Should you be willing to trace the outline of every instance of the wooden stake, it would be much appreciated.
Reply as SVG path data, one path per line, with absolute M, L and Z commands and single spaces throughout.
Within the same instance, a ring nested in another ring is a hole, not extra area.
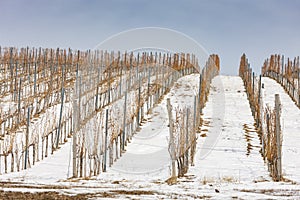
M 104 163 L 103 172 L 106 172 L 106 168 L 107 156 L 107 150 L 108 140 L 107 142 L 108 138 L 108 109 L 106 109 L 106 114 L 105 129 L 105 146 L 104 159 Z
M 188 154 L 189 150 L 189 116 L 190 110 L 191 109 L 187 108 L 186 113 L 186 131 L 185 129 L 186 134 L 185 151 L 185 162 L 186 172 L 187 172 L 189 160 L 188 161 L 189 152 Z
M 57 131 L 57 135 L 56 140 L 57 138 L 56 143 L 56 150 L 58 147 L 60 138 L 62 122 L 62 114 L 63 110 L 64 94 L 64 89 L 62 85 L 61 98 L 61 106 L 60 111 L 59 122 Z
M 126 121 L 127 105 L 127 91 L 125 91 L 125 96 L 124 107 L 123 120 L 123 124 L 122 139 L 122 149 L 124 152 L 125 148 L 125 137 Z
M 280 99 L 279 94 L 275 94 L 275 110 L 276 120 L 275 127 L 276 135 L 277 153 L 277 181 L 281 181 L 282 177 L 282 173 L 281 156 L 281 134 L 280 117 L 281 107 L 280 103 Z
M 176 160 L 175 147 L 173 131 L 173 122 L 172 111 L 172 107 L 170 102 L 170 98 L 167 98 L 167 107 L 169 119 L 169 133 L 170 137 L 169 146 L 169 151 L 171 156 L 172 164 L 172 169 L 171 178 L 175 178 L 176 176 L 176 166 L 175 164 Z
M 29 134 L 30 118 L 30 107 L 28 107 L 27 116 L 27 125 L 26 134 L 25 149 L 26 149 L 25 152 L 25 162 L 24 160 L 25 166 L 24 164 L 24 169 L 27 169 L 28 157 L 28 146 L 29 140 L 28 142 L 29 138 Z

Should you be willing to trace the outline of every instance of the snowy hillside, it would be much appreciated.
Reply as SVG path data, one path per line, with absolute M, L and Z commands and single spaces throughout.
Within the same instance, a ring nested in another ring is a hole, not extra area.
M 108 171 L 88 180 L 72 179 L 67 179 L 72 171 L 71 164 L 71 152 L 72 144 L 70 140 L 51 156 L 25 171 L 6 174 L 0 176 L 2 182 L 1 189 L 5 191 L 16 191 L 37 193 L 46 191 L 59 193 L 65 195 L 82 195 L 79 197 L 92 199 L 103 198 L 156 199 L 283 199 L 300 199 L 300 185 L 289 182 L 273 182 L 260 153 L 261 147 L 241 77 L 234 76 L 218 76 L 214 78 L 210 88 L 210 92 L 206 106 L 203 110 L 201 130 L 198 134 L 197 147 L 195 158 L 195 165 L 190 167 L 188 173 L 174 185 L 168 185 L 165 181 L 170 175 L 170 158 L 168 150 L 168 117 L 166 109 L 166 99 L 171 98 L 172 105 L 193 105 L 194 95 L 199 82 L 199 75 L 194 74 L 180 78 L 170 91 L 145 119 L 140 131 L 136 134 L 128 145 L 125 153 Z M 300 137 L 298 135 L 300 114 L 298 109 L 293 107 L 293 103 L 284 93 L 277 84 L 268 79 L 263 79 L 266 89 L 264 102 L 275 101 L 270 97 L 274 95 L 275 91 L 280 93 L 283 107 L 283 132 L 284 137 L 283 158 L 283 170 L 287 178 L 298 182 L 300 178 L 299 171 L 295 168 L 300 165 L 298 160 L 299 154 Z

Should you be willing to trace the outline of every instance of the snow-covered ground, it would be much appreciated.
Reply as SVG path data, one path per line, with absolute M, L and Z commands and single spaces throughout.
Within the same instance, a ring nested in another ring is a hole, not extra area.
M 170 92 L 157 107 L 153 109 L 152 113 L 146 116 L 146 119 L 140 130 L 126 148 L 126 152 L 108 171 L 88 180 L 71 179 L 67 180 L 68 175 L 72 170 L 69 164 L 71 160 L 71 142 L 69 141 L 50 157 L 38 163 L 26 171 L 2 175 L 0 177 L 2 181 L 11 181 L 11 183 L 1 184 L 2 190 L 7 191 L 27 191 L 32 192 L 55 191 L 69 195 L 86 194 L 88 198 L 94 199 L 101 198 L 158 199 L 247 199 L 300 199 L 300 185 L 287 182 L 273 182 L 269 176 L 267 169 L 259 152 L 260 146 L 244 87 L 242 81 L 239 77 L 219 76 L 213 79 L 207 104 L 203 111 L 201 131 L 198 135 L 197 150 L 195 157 L 195 166 L 190 167 L 189 172 L 174 185 L 168 185 L 165 181 L 170 175 L 170 160 L 168 150 L 168 122 L 166 108 L 166 98 L 170 97 L 173 106 L 188 104 L 192 106 L 194 102 L 194 94 L 193 90 L 197 91 L 199 79 L 198 75 L 190 75 L 179 79 Z M 295 126 L 296 132 L 300 128 Z
M 281 127 L 283 136 L 282 151 L 282 161 L 283 177 L 292 181 L 296 181 L 299 185 L 300 181 L 300 146 L 300 110 L 291 99 L 290 97 L 284 90 L 275 80 L 263 76 L 262 82 L 264 85 L 264 103 L 269 105 L 274 109 L 275 101 L 275 94 L 279 94 L 281 103 L 281 111 L 282 109 L 281 118 Z
M 200 151 L 197 158 L 199 165 L 197 168 L 201 177 L 209 179 L 230 179 L 234 181 L 257 181 L 270 180 L 267 169 L 260 153 L 260 144 L 258 136 L 254 126 L 254 122 L 241 78 L 237 77 L 219 76 L 214 79 L 210 93 L 209 99 L 203 112 L 203 118 L 204 122 L 202 128 L 202 134 L 206 133 L 207 137 L 198 139 L 198 150 Z M 207 143 L 204 150 L 202 143 Z M 206 140 L 211 141 L 208 144 Z

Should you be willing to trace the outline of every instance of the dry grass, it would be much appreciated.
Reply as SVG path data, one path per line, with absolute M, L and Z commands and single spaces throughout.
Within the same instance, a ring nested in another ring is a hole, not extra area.
M 93 198 L 116 198 L 119 196 L 128 196 L 155 195 L 155 192 L 151 191 L 141 190 L 111 190 L 106 192 L 92 193 L 81 194 L 73 195 L 69 195 L 61 194 L 57 192 L 37 192 L 33 193 L 29 192 L 21 192 L 1 191 L 0 194 L 0 199 L 11 200 L 20 200 L 24 199 L 29 200 L 83 200 Z
M 207 137 L 207 135 L 208 134 L 204 133 L 199 136 L 201 137 Z
M 222 182 L 231 183 L 235 183 L 239 181 L 235 178 L 231 176 L 225 176 L 223 177 L 222 178 Z
M 249 193 L 262 194 L 273 196 L 276 197 L 292 197 L 296 194 L 299 194 L 300 190 L 300 189 L 268 189 L 243 189 L 238 191 Z
M 171 177 L 169 178 L 165 181 L 168 185 L 173 185 L 177 183 L 177 177 Z
M 215 183 L 215 179 L 206 177 L 202 177 L 204 178 L 201 180 L 201 182 L 203 185 Z

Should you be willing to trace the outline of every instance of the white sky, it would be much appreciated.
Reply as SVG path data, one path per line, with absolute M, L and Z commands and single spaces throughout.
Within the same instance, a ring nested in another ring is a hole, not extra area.
M 279 53 L 289 57 L 300 56 L 300 29 L 299 25 L 300 13 L 300 1 L 294 0 L 254 0 L 250 1 L 230 0 L 189 0 L 185 1 L 159 0 L 148 1 L 144 0 L 113 0 L 107 1 L 87 0 L 0 0 L 0 45 L 22 47 L 26 46 L 43 47 L 55 47 L 78 49 L 82 50 L 91 49 L 109 37 L 122 31 L 143 27 L 159 27 L 171 29 L 181 32 L 191 37 L 204 47 L 207 52 L 220 54 L 223 74 L 237 74 L 240 57 L 245 52 L 252 66 L 258 73 L 264 60 L 272 53 Z

